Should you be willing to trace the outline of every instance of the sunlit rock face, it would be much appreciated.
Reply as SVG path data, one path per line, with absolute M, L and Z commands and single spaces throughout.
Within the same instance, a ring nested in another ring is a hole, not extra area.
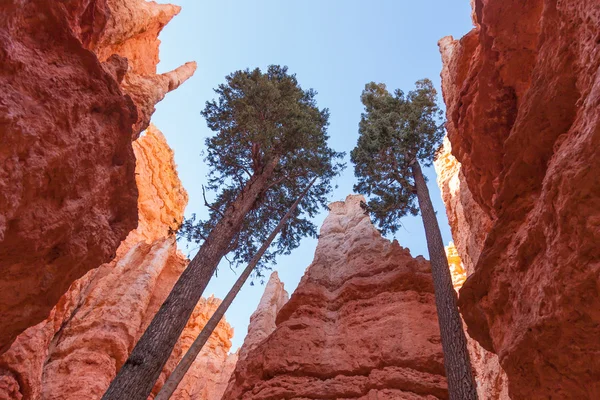
M 74 283 L 51 312 L 50 317 L 41 323 L 28 329 L 19 336 L 8 351 L 0 357 L 0 398 L 15 399 L 99 399 L 102 395 L 186 266 L 187 261 L 177 250 L 172 233 L 182 221 L 187 195 L 177 176 L 172 153 L 163 136 L 155 127 L 151 126 L 133 145 L 137 159 L 136 176 L 138 191 L 139 224 L 121 244 L 113 261 L 91 271 Z M 210 298 L 199 302 L 154 391 L 156 392 L 219 304 L 219 299 Z M 232 369 L 227 363 L 233 330 L 225 321 L 221 321 L 206 347 L 193 365 L 192 370 L 209 367 L 213 370 Z M 221 395 L 227 379 L 215 374 L 215 382 L 194 399 L 209 400 L 219 384 Z M 186 399 L 186 380 L 176 394 L 178 399 Z M 200 386 L 200 382 L 195 382 L 194 387 Z
M 307 270 L 296 290 L 277 314 L 275 330 L 240 359 L 223 399 L 393 399 L 448 398 L 429 262 L 421 257 L 414 259 L 407 250 L 381 237 L 361 207 L 362 196 L 350 196 L 344 201 L 330 204 L 330 213 L 323 224 L 314 260 Z
M 276 316 L 289 299 L 289 294 L 284 288 L 284 284 L 280 280 L 277 272 L 275 270 L 271 275 L 267 284 L 256 311 L 251 315 L 247 333 L 242 346 L 239 351 L 239 359 L 245 359 L 251 351 L 267 338 L 276 328 Z
M 461 165 L 451 153 L 451 145 L 446 137 L 434 163 L 437 175 L 437 180 L 444 201 L 451 230 L 455 242 L 449 244 L 446 248 L 446 252 L 453 281 L 454 287 L 457 291 L 462 287 L 468 275 L 473 273 L 488 231 L 491 225 L 491 221 L 474 200 L 464 180 L 461 170 Z M 508 382 L 504 371 L 499 363 L 497 355 L 486 350 L 467 333 L 467 344 L 477 386 L 479 399 L 500 400 L 509 399 L 508 392 Z
M 477 390 L 479 399 L 492 400 L 509 400 L 508 389 L 508 381 L 505 373 L 499 363 L 497 355 L 482 348 L 480 344 L 466 334 L 467 340 L 467 347 L 469 352 L 471 364 L 477 386 Z M 459 291 L 466 279 L 467 275 L 466 271 L 454 243 L 451 242 L 445 249 L 455 290 Z
M 453 154 L 460 163 L 460 199 L 467 192 L 486 216 L 483 221 L 467 221 L 468 228 L 453 226 L 460 232 L 453 238 L 470 274 L 460 292 L 459 304 L 469 332 L 483 347 L 496 353 L 508 377 L 510 396 L 514 399 L 572 398 L 581 399 L 600 399 L 600 358 L 589 356 L 600 352 L 600 286 L 600 159 L 597 154 L 600 143 L 600 77 L 597 72 L 600 59 L 598 48 L 600 9 L 596 1 L 515 1 L 481 0 L 474 3 L 476 28 L 459 40 L 444 38 L 440 43 L 444 65 L 442 73 L 444 98 L 447 106 L 447 128 Z M 467 248 L 466 239 L 490 221 L 481 244 L 480 255 Z M 449 217 L 457 208 L 446 201 Z
M 193 363 L 171 398 L 175 400 L 220 400 L 226 387 L 228 381 L 237 360 L 236 354 L 229 354 L 233 329 L 224 319 L 219 322 L 217 327 Z M 173 366 L 168 371 L 164 371 L 153 392 L 156 393 L 176 364 L 189 348 L 217 308 L 222 303 L 220 299 L 212 297 L 206 299 L 202 298 L 193 313 L 177 344 L 181 355 L 177 356 L 173 355 L 169 363 Z
M 170 73 L 157 76 L 158 46 L 157 34 L 180 8 L 143 1 L 89 0 L 49 1 L 7 0 L 0 3 L 0 49 L 2 93 L 0 99 L 0 269 L 0 352 L 4 352 L 19 333 L 45 319 L 74 280 L 114 258 L 117 248 L 137 223 L 137 190 L 134 173 L 135 161 L 132 142 L 148 124 L 155 104 L 194 72 L 195 64 L 189 63 Z

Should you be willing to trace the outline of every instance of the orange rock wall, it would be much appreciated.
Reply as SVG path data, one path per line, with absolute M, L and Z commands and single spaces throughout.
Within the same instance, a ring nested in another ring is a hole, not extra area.
M 296 290 L 277 314 L 275 330 L 239 360 L 223 400 L 260 399 L 419 399 L 448 398 L 429 262 L 421 258 L 412 258 L 408 250 L 381 237 L 360 206 L 361 196 L 349 196 L 346 201 L 330 204 L 330 213 L 322 227 L 314 261 L 307 270 Z
M 600 246 L 600 158 L 596 155 L 600 144 L 600 78 L 597 72 L 600 64 L 600 9 L 596 0 L 566 1 L 537 0 L 527 1 L 476 0 L 474 4 L 475 28 L 460 40 L 445 38 L 440 43 L 444 65 L 442 73 L 444 98 L 447 106 L 447 128 L 453 154 L 460 163 L 460 195 L 446 200 L 451 225 L 454 212 L 467 223 L 452 226 L 457 249 L 471 273 L 460 292 L 459 304 L 470 335 L 486 349 L 496 353 L 508 377 L 510 397 L 514 399 L 536 399 L 559 398 L 600 399 L 600 358 L 589 356 L 600 352 Z M 480 237 L 480 251 L 467 248 L 470 237 Z M 486 213 L 484 218 L 467 221 L 470 211 Z M 466 196 L 473 199 L 471 208 L 461 200 Z M 452 202 L 463 205 L 462 212 Z M 481 227 L 489 225 L 481 236 Z
M 0 4 L 0 79 L 3 89 L 0 97 L 0 268 L 0 353 L 4 352 L 19 333 L 47 318 L 50 311 L 75 280 L 113 258 L 120 243 L 137 224 L 137 191 L 134 174 L 135 160 L 131 142 L 147 126 L 155 104 L 194 72 L 195 64 L 189 63 L 170 73 L 157 76 L 158 46 L 157 34 L 179 8 L 140 0 L 71 0 L 59 2 L 6 0 Z
M 235 354 L 229 355 L 233 333 L 233 329 L 223 318 L 205 345 L 171 397 L 174 400 L 220 400 L 237 359 Z M 185 329 L 177 345 L 181 350 L 181 355 L 177 357 L 177 361 L 184 355 L 222 301 L 211 296 L 207 299 L 201 299 Z M 155 394 L 164 381 L 163 379 L 155 389 Z M 167 373 L 162 372 L 166 380 Z

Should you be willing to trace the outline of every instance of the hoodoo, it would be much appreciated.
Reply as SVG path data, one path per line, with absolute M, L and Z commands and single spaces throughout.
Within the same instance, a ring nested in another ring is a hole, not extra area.
M 361 207 L 362 196 L 349 196 L 345 202 L 331 203 L 329 215 L 322 226 L 314 261 L 308 268 L 297 289 L 277 314 L 274 331 L 240 358 L 223 399 L 291 399 L 298 398 L 391 399 L 448 398 L 429 262 L 421 257 L 413 258 L 408 250 L 380 236 Z
M 99 399 L 102 395 L 187 264 L 187 260 L 178 252 L 171 233 L 182 221 L 187 195 L 177 176 L 172 153 L 160 131 L 151 125 L 144 135 L 134 142 L 133 146 L 137 161 L 136 178 L 138 193 L 138 225 L 121 244 L 114 260 L 91 271 L 73 283 L 54 308 L 47 319 L 19 335 L 8 351 L 0 357 L 0 398 L 34 400 Z M 195 379 L 197 375 L 191 374 L 174 395 L 174 399 L 216 400 L 224 390 L 231 368 L 220 378 L 220 371 L 225 370 L 233 331 L 224 319 L 218 326 L 204 350 L 193 365 L 193 370 L 204 370 L 208 365 L 212 375 L 205 379 Z M 157 385 L 156 391 L 219 304 L 219 299 L 209 298 L 200 300 Z M 201 397 L 188 397 L 189 393 L 200 393 Z

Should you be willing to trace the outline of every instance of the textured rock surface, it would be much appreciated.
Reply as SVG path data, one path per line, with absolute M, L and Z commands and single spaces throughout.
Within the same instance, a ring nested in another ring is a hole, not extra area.
M 508 376 L 510 396 L 514 399 L 536 399 L 559 398 L 595 399 L 600 397 L 600 358 L 589 355 L 600 354 L 600 246 L 600 161 L 597 150 L 600 145 L 600 53 L 598 43 L 600 36 L 600 9 L 596 1 L 514 1 L 480 0 L 475 2 L 476 28 L 458 41 L 446 37 L 440 43 L 444 65 L 442 75 L 448 122 L 447 127 L 453 153 L 460 162 L 463 181 L 477 204 L 490 221 L 479 256 L 473 256 L 473 271 L 461 289 L 459 303 L 470 334 L 487 349 L 496 352 Z M 463 255 L 459 241 L 455 236 L 459 253 Z M 470 226 L 479 229 L 475 220 Z
M 0 80 L 3 89 L 0 98 L 0 243 L 0 353 L 24 329 L 43 320 L 72 282 L 90 269 L 110 260 L 119 244 L 137 223 L 136 190 L 134 175 L 135 163 L 131 144 L 132 126 L 138 115 L 130 98 L 123 95 L 116 80 L 104 70 L 95 55 L 84 48 L 71 31 L 64 12 L 56 2 L 22 1 L 2 1 L 0 8 Z
M 443 146 L 436 158 L 434 165 L 437 175 L 437 183 L 440 188 L 456 250 L 468 275 L 473 273 L 487 235 L 491 227 L 491 219 L 474 200 L 461 171 L 461 165 L 451 153 L 452 148 L 448 138 L 444 138 Z
M 20 335 L 9 350 L 0 357 L 0 399 L 99 399 L 164 300 L 188 262 L 178 252 L 170 232 L 180 224 L 187 201 L 187 195 L 176 174 L 173 155 L 161 133 L 151 126 L 146 133 L 135 142 L 133 147 L 137 158 L 136 180 L 139 191 L 138 205 L 140 221 L 137 228 L 122 242 L 115 260 L 89 272 L 74 283 L 52 311 L 49 318 Z M 156 390 L 187 348 L 189 340 L 197 334 L 218 304 L 218 299 L 201 300 L 173 353 Z M 223 320 L 209 342 L 209 346 L 196 361 L 202 365 L 231 370 L 227 356 L 233 331 Z M 221 385 L 219 390 L 223 393 L 226 378 L 216 375 L 214 387 Z M 211 395 L 216 389 L 210 388 L 207 393 Z M 201 400 L 211 397 L 196 397 Z
M 453 242 L 450 242 L 448 246 L 445 247 L 445 250 L 451 274 L 454 289 L 457 291 L 461 288 L 464 283 L 466 279 L 467 274 L 461 259 Z
M 227 322 L 223 319 L 219 324 L 188 371 L 171 398 L 175 400 L 220 400 L 237 359 L 235 355 L 229 356 L 228 353 L 231 347 L 231 339 L 233 335 L 233 330 Z M 185 329 L 178 343 L 181 348 L 181 355 L 185 354 L 206 323 L 222 301 L 211 296 L 209 299 L 201 299 Z
M 388 399 L 448 398 L 429 264 L 422 258 L 412 259 L 408 250 L 381 237 L 359 205 L 363 196 L 349 196 L 346 201 L 330 204 L 331 212 L 323 224 L 315 257 L 296 290 L 277 315 L 275 331 L 238 362 L 224 399 Z
M 239 351 L 239 359 L 245 359 L 251 350 L 252 350 L 267 338 L 276 329 L 276 318 L 278 313 L 289 299 L 289 294 L 285 291 L 283 282 L 280 281 L 277 271 L 274 271 L 270 277 L 262 297 L 256 310 L 251 316 L 247 334 Z
M 6 350 L 14 338 L 26 328 L 43 320 L 74 280 L 114 257 L 116 249 L 138 221 L 136 203 L 137 194 L 134 174 L 135 162 L 131 142 L 148 124 L 156 103 L 193 73 L 196 64 L 189 63 L 170 73 L 157 75 L 158 49 L 157 34 L 180 8 L 137 0 L 74 0 L 59 2 L 7 0 L 0 5 L 0 79 L 3 89 L 0 97 L 0 271 L 0 353 Z

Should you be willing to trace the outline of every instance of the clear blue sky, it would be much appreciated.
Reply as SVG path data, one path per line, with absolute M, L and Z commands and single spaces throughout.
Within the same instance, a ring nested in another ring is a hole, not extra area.
M 191 60 L 198 62 L 198 69 L 193 77 L 159 104 L 152 120 L 164 134 L 174 151 L 180 177 L 191 198 L 185 214 L 207 215 L 202 199 L 201 185 L 206 182 L 207 169 L 200 154 L 204 147 L 204 139 L 211 134 L 200 114 L 206 101 L 214 98 L 213 88 L 224 81 L 224 77 L 234 70 L 258 67 L 263 69 L 271 64 L 287 65 L 303 87 L 318 90 L 318 105 L 330 109 L 330 144 L 335 150 L 349 152 L 355 145 L 362 106 L 359 97 L 366 82 L 383 82 L 391 89 L 400 88 L 406 91 L 412 89 L 416 80 L 427 77 L 435 83 L 441 100 L 440 80 L 441 62 L 436 41 L 449 34 L 459 38 L 471 29 L 469 0 L 439 0 L 421 1 L 389 0 L 175 0 L 183 9 L 162 32 L 159 71 L 163 73 Z M 225 317 L 235 329 L 234 348 L 242 344 L 251 313 L 255 310 L 263 291 L 263 286 L 246 284 Z M 289 256 L 279 258 L 276 268 L 290 295 L 313 258 L 316 240 L 308 238 Z M 396 236 L 401 245 L 410 249 L 413 256 L 422 255 L 428 258 L 424 233 L 420 217 L 407 217 L 402 220 L 405 226 Z M 217 278 L 213 278 L 205 294 L 223 298 L 237 277 L 222 263 Z M 426 171 L 445 242 L 452 240 L 432 168 Z M 351 193 L 354 180 L 352 164 L 337 181 L 339 187 L 331 196 L 332 201 L 342 200 Z M 325 210 L 315 221 L 319 226 L 326 215 Z

